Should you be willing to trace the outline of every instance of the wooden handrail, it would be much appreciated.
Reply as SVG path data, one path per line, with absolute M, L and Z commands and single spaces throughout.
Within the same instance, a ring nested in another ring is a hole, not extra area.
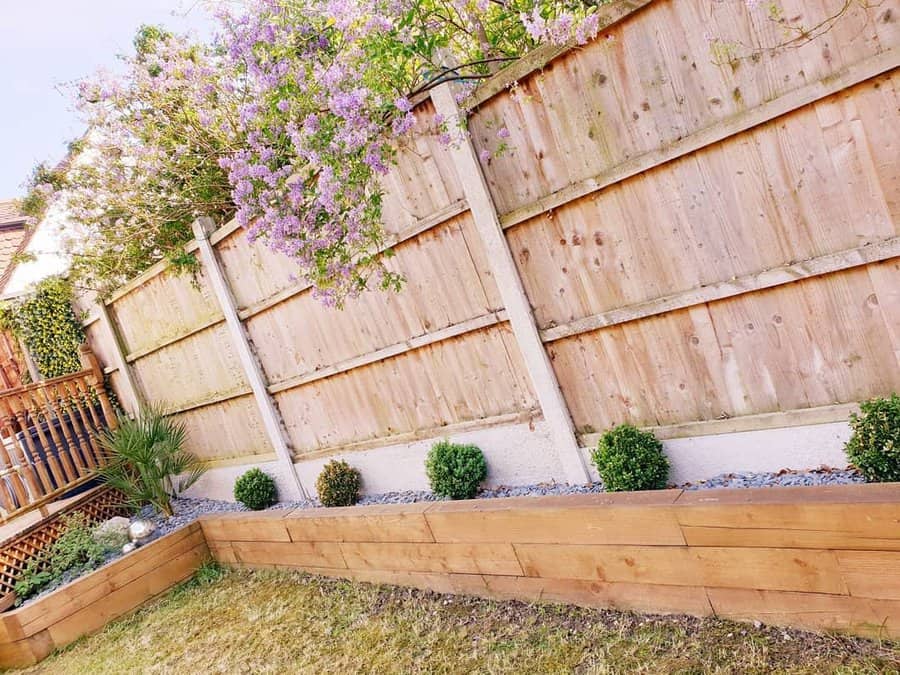
M 0 522 L 4 522 L 15 516 L 44 506 L 91 480 L 105 460 L 97 435 L 105 429 L 117 427 L 117 417 L 110 401 L 99 362 L 87 346 L 83 346 L 80 353 L 83 369 L 78 372 L 18 387 L 0 392 L 0 508 L 3 514 Z
M 92 374 L 92 369 L 84 369 L 76 372 L 19 386 L 14 388 L 4 390 L 0 390 L 0 397 L 6 397 L 12 395 L 21 394 L 42 389 L 57 384 L 75 380 L 86 377 Z

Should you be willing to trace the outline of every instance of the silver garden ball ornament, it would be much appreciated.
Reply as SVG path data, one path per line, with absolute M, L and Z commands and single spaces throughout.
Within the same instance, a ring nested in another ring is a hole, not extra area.
M 152 535 L 156 528 L 152 521 L 143 519 L 139 519 L 134 521 L 129 525 L 128 532 L 131 542 L 139 545 L 147 540 Z

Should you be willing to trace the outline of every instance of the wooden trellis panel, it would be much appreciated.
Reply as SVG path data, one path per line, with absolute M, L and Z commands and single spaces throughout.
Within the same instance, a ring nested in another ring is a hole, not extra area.
M 64 530 L 65 517 L 82 512 L 88 524 L 95 524 L 115 516 L 125 515 L 129 512 L 122 504 L 122 496 L 109 488 L 102 487 L 93 490 L 62 509 L 15 535 L 0 545 L 0 597 L 12 592 L 19 577 L 29 561 L 42 553 L 58 539 Z

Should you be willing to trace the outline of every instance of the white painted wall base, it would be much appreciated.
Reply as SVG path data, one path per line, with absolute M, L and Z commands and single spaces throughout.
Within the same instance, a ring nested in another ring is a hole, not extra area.
M 782 469 L 810 469 L 825 466 L 841 469 L 849 464 L 843 449 L 851 433 L 848 422 L 832 423 L 699 436 L 664 440 L 663 445 L 671 466 L 669 481 L 676 484 L 697 481 L 728 473 L 753 472 L 776 472 Z M 588 461 L 593 448 L 582 448 Z M 594 480 L 600 478 L 591 463 L 590 468 Z
M 257 467 L 274 478 L 280 495 L 282 499 L 291 499 L 295 489 L 291 477 L 284 475 L 285 465 L 277 460 L 258 464 L 254 463 L 212 468 L 206 471 L 200 479 L 184 495 L 194 498 L 204 498 L 227 501 L 235 501 L 233 494 L 234 484 L 238 477 L 251 468 Z
M 850 435 L 849 425 L 843 422 L 831 423 L 664 440 L 664 448 L 671 461 L 670 481 L 674 483 L 693 482 L 732 472 L 773 472 L 783 469 L 808 469 L 823 466 L 842 468 L 848 464 L 843 448 Z M 553 444 L 546 422 L 540 420 L 531 425 L 524 423 L 471 431 L 448 436 L 453 442 L 477 444 L 484 452 L 489 466 L 488 486 L 518 485 L 565 480 L 565 472 Z M 313 495 L 315 480 L 323 465 L 331 459 L 344 459 L 362 473 L 364 494 L 428 489 L 424 466 L 425 457 L 435 439 L 431 439 L 301 461 L 294 465 L 304 487 Z M 189 492 L 187 496 L 231 500 L 234 481 L 247 469 L 257 466 L 274 477 L 282 494 L 289 494 L 290 479 L 282 474 L 284 467 L 277 461 L 258 465 L 243 465 L 210 469 Z M 590 461 L 591 449 L 582 448 L 594 480 L 599 478 Z
M 808 469 L 821 467 L 844 468 L 849 464 L 843 449 L 852 432 L 847 422 L 832 423 L 676 439 L 664 441 L 664 446 L 670 458 L 672 469 L 669 479 L 675 483 L 691 482 L 730 472 L 772 472 L 784 469 Z
M 559 482 L 565 481 L 564 469 L 551 439 L 549 426 L 542 419 L 531 424 L 523 423 L 447 435 L 450 440 L 457 443 L 472 443 L 478 445 L 484 453 L 488 464 L 487 486 L 516 485 L 555 480 Z M 299 462 L 295 465 L 301 481 L 307 489 L 314 488 L 315 480 L 324 464 L 331 459 L 343 459 L 361 471 L 364 494 L 375 494 L 393 491 L 429 489 L 424 464 L 427 453 L 437 438 L 415 442 L 341 454 Z

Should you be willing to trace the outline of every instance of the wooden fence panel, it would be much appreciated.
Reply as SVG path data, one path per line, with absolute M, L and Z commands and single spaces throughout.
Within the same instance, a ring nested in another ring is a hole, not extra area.
M 629 179 L 530 220 L 508 231 L 508 238 L 540 326 L 544 328 L 783 265 L 861 246 L 900 235 L 900 206 L 897 183 L 900 172 L 900 125 L 884 126 L 900 105 L 900 76 L 898 72 L 858 86 L 743 134 Z
M 440 436 L 442 428 L 470 420 L 486 420 L 506 414 L 532 411 L 536 405 L 508 325 L 503 325 L 430 345 L 332 377 L 279 393 L 276 397 L 296 452 L 300 455 L 318 454 L 322 449 L 358 444 L 380 438 L 383 444 L 389 444 L 393 436 L 425 431 L 427 436 Z
M 427 218 L 456 202 L 462 200 L 464 196 L 446 145 L 438 137 L 444 132 L 434 121 L 435 110 L 430 100 L 426 100 L 415 107 L 417 121 L 411 132 L 411 139 L 402 143 L 397 155 L 397 163 L 382 182 L 385 192 L 383 200 L 383 219 L 387 233 L 396 234 L 420 220 Z
M 886 6 L 850 4 L 846 15 L 826 35 L 797 48 L 761 51 L 758 56 L 728 63 L 729 49 L 723 49 L 726 63 L 716 63 L 714 47 L 707 36 L 733 48 L 738 57 L 748 51 L 743 45 L 775 46 L 785 39 L 783 28 L 766 17 L 769 7 L 760 2 L 752 9 L 739 2 L 684 2 L 656 0 L 606 31 L 593 43 L 565 54 L 532 75 L 519 80 L 511 95 L 497 96 L 482 104 L 469 123 L 477 149 L 493 151 L 499 147 L 498 130 L 505 126 L 509 131 L 508 152 L 492 159 L 484 169 L 499 211 L 506 214 L 645 153 L 652 153 L 718 123 L 732 123 L 742 113 L 840 73 L 844 68 L 880 53 L 900 38 L 900 27 Z M 813 3 L 793 0 L 783 3 L 784 16 L 809 28 L 842 9 L 844 0 L 825 0 Z
M 493 279 L 486 275 L 481 248 L 469 217 L 466 213 L 397 246 L 395 257 L 388 261 L 388 267 L 404 275 L 406 282 L 401 293 L 368 293 L 348 302 L 343 310 L 323 306 L 311 291 L 306 291 L 248 319 L 246 325 L 270 382 L 274 385 L 294 377 L 449 327 L 502 308 Z
M 397 163 L 382 181 L 384 191 L 382 211 L 386 245 L 415 234 L 420 224 L 432 220 L 442 222 L 441 214 L 449 211 L 452 216 L 465 208 L 451 208 L 463 201 L 462 192 L 446 147 L 439 139 L 440 129 L 433 124 L 433 106 L 427 100 L 416 107 L 417 122 L 412 131 L 412 137 L 403 141 L 397 152 Z M 303 288 L 307 285 L 293 279 L 297 272 L 296 265 L 289 257 L 270 251 L 262 240 L 249 244 L 241 229 L 236 230 L 220 240 L 214 238 L 223 268 L 235 295 L 236 302 L 242 310 L 251 309 L 282 293 Z
M 763 3 L 656 0 L 618 0 L 600 7 L 603 28 L 598 39 L 580 49 L 542 48 L 485 82 L 469 99 L 468 127 L 494 202 L 473 199 L 480 225 L 496 211 L 572 418 L 586 436 L 621 421 L 664 426 L 742 415 L 742 431 L 756 415 L 842 405 L 826 421 L 840 420 L 851 403 L 900 389 L 900 123 L 900 22 L 897 1 L 846 4 L 846 14 L 815 40 L 787 49 L 767 49 L 784 39 L 784 27 L 769 18 Z M 266 382 L 255 381 L 257 402 L 266 387 L 277 403 L 297 459 L 387 445 L 537 417 L 550 384 L 532 385 L 539 343 L 524 362 L 479 234 L 469 208 L 463 185 L 473 194 L 471 166 L 460 182 L 451 152 L 441 141 L 433 104 L 428 98 L 416 104 L 416 131 L 398 150 L 396 167 L 383 179 L 385 243 L 397 253 L 387 264 L 407 278 L 401 294 L 372 291 L 339 311 L 319 305 L 307 284 L 295 281 L 293 261 L 247 239 L 232 222 L 209 236 Z M 192 449 L 212 461 L 268 457 L 274 453 L 232 343 L 244 335 L 225 331 L 221 310 L 202 272 L 194 283 L 159 265 L 115 294 L 108 306 L 145 398 L 170 402 L 190 427 Z M 786 20 L 809 27 L 841 11 L 844 0 L 785 0 Z M 89 339 L 111 372 L 116 354 L 98 322 L 87 327 Z M 522 294 L 516 289 L 514 319 L 521 323 Z M 503 274 L 503 289 L 519 288 L 513 274 Z M 537 440 L 521 453 L 547 451 Z M 556 436 L 551 439 L 561 458 L 566 450 Z M 564 404 L 547 410 L 565 418 Z
M 124 350 L 128 354 L 140 353 L 185 335 L 221 317 L 221 313 L 201 271 L 194 276 L 187 274 L 178 274 L 173 268 L 168 268 L 147 278 L 143 283 L 133 281 L 127 288 L 136 283 L 134 289 L 121 295 L 116 293 L 108 304 L 111 313 L 119 328 Z
M 247 390 L 248 385 L 224 325 L 216 325 L 142 357 L 132 363 L 132 369 L 147 399 L 162 402 L 170 408 L 178 409 Z
M 248 461 L 261 457 L 270 458 L 272 450 L 233 344 L 227 331 L 216 299 L 209 288 L 202 267 L 196 275 L 180 274 L 160 264 L 112 296 L 107 306 L 112 320 L 122 337 L 123 351 L 140 394 L 147 402 L 159 404 L 177 416 L 187 427 L 189 449 L 202 459 L 213 463 L 243 458 Z M 110 379 L 117 391 L 121 391 L 121 375 L 115 367 L 114 347 L 100 319 L 87 322 L 86 331 L 89 344 L 97 345 L 101 360 L 111 372 Z
M 288 257 L 273 251 L 260 240 L 250 243 L 243 229 L 238 228 L 215 245 L 223 271 L 233 292 L 237 306 L 243 309 L 264 301 L 286 290 L 296 286 L 297 282 L 292 279 L 292 275 L 296 274 L 296 264 Z
M 187 430 L 190 450 L 202 459 L 211 462 L 218 462 L 243 458 L 245 462 L 271 460 L 273 450 L 261 421 L 259 410 L 251 394 L 246 394 L 208 405 L 197 407 L 178 415 L 179 420 L 185 424 Z
M 595 331 L 551 343 L 549 349 L 577 427 L 601 429 L 626 420 L 641 425 L 659 425 L 850 402 L 900 389 L 900 368 L 896 354 L 895 312 L 884 314 L 867 268 L 859 268 Z M 896 260 L 872 266 L 887 277 L 878 283 L 900 284 L 900 264 Z

